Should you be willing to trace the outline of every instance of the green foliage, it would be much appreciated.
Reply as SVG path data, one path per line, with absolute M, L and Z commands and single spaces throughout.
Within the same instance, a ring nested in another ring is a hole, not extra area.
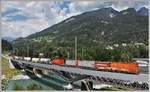
M 27 86 L 27 90 L 42 90 L 42 86 L 37 84 L 33 82 Z
M 124 53 L 122 54 L 121 55 L 121 61 L 126 62 L 127 60 L 127 62 L 131 61 L 131 58 L 128 53 Z
M 8 59 L 7 59 L 3 57 L 2 58 L 1 62 L 2 61 L 1 65 L 2 63 L 2 69 L 1 67 L 2 75 L 5 75 L 6 79 L 10 79 L 14 76 L 20 74 L 20 71 L 16 69 L 12 69 L 9 67 L 9 63 Z
M 2 52 L 7 51 L 8 51 L 12 50 L 12 46 L 11 43 L 10 43 L 7 41 L 2 39 Z
M 2 79 L 1 84 L 2 90 L 6 90 L 8 85 L 8 80 L 6 79 Z
M 113 61 L 120 61 L 121 57 L 121 51 L 119 50 L 113 50 L 111 56 L 112 54 L 111 59 Z
M 13 85 L 12 91 L 13 90 L 24 90 L 25 88 L 23 86 L 16 83 Z
M 28 85 L 27 86 L 27 87 L 22 86 L 24 85 L 20 85 L 16 83 L 14 84 L 12 90 L 42 90 L 42 86 L 37 84 L 33 82 Z
M 138 47 L 139 53 L 142 59 L 143 58 L 148 57 L 148 46 L 140 46 Z

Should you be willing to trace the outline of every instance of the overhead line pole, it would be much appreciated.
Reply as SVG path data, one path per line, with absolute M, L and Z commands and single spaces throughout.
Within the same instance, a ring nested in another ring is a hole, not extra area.
M 75 35 L 75 58 L 76 66 L 78 66 L 77 53 L 77 37 Z
M 83 47 L 82 49 L 82 61 L 83 59 Z
M 77 37 L 75 35 L 75 60 L 77 60 Z
M 29 44 L 27 44 L 27 57 L 29 57 Z

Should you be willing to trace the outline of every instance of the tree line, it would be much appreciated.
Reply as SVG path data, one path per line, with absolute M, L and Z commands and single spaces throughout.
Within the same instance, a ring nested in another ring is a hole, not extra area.
M 129 44 L 131 45 L 124 47 L 125 46 L 115 47 L 112 49 L 108 49 L 104 46 L 100 46 L 86 47 L 78 47 L 77 50 L 77 59 L 82 60 L 87 60 L 104 61 L 118 61 L 128 62 L 132 61 L 132 58 L 147 58 L 148 56 L 148 46 L 142 45 L 137 46 L 133 44 Z M 59 46 L 55 46 L 43 44 L 33 44 L 35 45 L 28 44 L 30 45 L 26 45 L 17 47 L 13 47 L 13 53 L 18 56 L 31 57 L 39 57 L 39 53 L 43 53 L 43 57 L 47 58 L 51 58 L 52 59 L 58 57 L 62 57 L 66 59 L 75 59 L 75 49 L 74 47 L 70 47 L 64 46 L 66 47 Z

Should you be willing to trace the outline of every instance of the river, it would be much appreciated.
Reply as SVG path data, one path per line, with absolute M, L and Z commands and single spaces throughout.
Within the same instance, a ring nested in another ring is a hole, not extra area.
M 67 80 L 65 80 L 54 73 L 53 73 L 46 75 L 42 75 L 42 77 L 40 78 L 34 76 L 33 78 L 33 75 L 29 75 L 32 76 L 30 79 L 23 79 L 13 80 L 9 80 L 8 87 L 7 85 L 6 91 L 9 91 L 14 90 L 14 86 L 15 84 L 20 85 L 22 85 L 23 89 L 23 90 L 27 90 L 27 86 L 28 86 L 33 83 L 38 84 L 41 88 L 41 90 L 64 90 L 64 87 L 62 87 L 68 84 L 66 81 Z M 75 88 L 78 89 L 79 89 L 80 82 L 76 82 L 74 85 Z

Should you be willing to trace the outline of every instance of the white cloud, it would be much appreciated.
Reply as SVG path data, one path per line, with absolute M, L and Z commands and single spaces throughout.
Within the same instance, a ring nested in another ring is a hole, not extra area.
M 63 3 L 62 1 L 58 2 L 54 1 L 2 1 L 1 3 L 2 13 L 5 12 L 11 8 L 15 9 L 19 9 L 19 11 L 17 12 L 11 13 L 6 16 L 2 16 L 2 36 L 16 37 L 23 37 L 27 36 L 36 32 L 38 32 L 61 21 L 74 15 L 80 14 L 86 11 L 88 11 L 98 9 L 104 7 L 112 7 L 119 11 L 126 8 L 131 7 L 147 6 L 148 5 L 145 1 L 144 3 L 145 0 L 140 0 L 141 3 L 135 3 L 135 1 L 129 1 L 125 0 L 123 1 L 119 0 L 117 1 L 105 0 L 101 1 L 97 0 L 98 1 L 70 1 L 70 3 L 67 3 L 68 7 L 60 7 Z M 19 15 L 23 15 L 29 17 L 31 18 L 23 21 L 12 20 L 14 21 L 7 21 L 10 19 L 9 15 L 14 16 Z M 67 12 L 68 11 L 70 12 Z
M 16 38 L 17 37 L 24 37 L 33 33 L 38 32 L 42 30 L 44 29 L 42 28 L 47 28 L 49 26 L 48 22 L 42 19 L 38 20 L 34 19 L 29 20 L 25 21 L 25 24 L 24 21 L 20 21 L 14 22 L 14 21 L 2 23 L 2 30 L 8 30 L 6 31 L 8 32 L 2 31 L 2 34 L 9 37 L 9 36 L 12 37 Z

